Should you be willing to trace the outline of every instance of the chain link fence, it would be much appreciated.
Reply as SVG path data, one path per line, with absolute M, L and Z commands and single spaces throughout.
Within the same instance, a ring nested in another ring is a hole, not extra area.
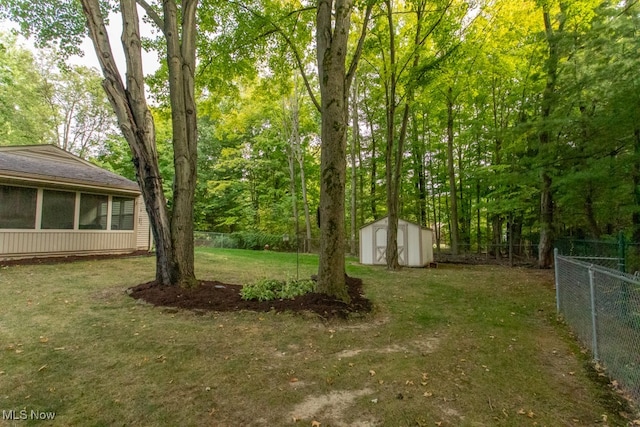
M 315 253 L 319 253 L 320 247 L 320 239 L 316 238 L 307 239 L 305 235 L 271 234 L 259 232 L 247 232 L 225 233 L 197 231 L 194 234 L 194 243 L 196 247 L 202 247 L 234 249 L 269 250 L 285 252 Z M 347 254 L 357 256 L 358 250 L 358 240 L 353 243 L 348 239 L 344 241 Z
M 594 360 L 604 367 L 609 377 L 617 383 L 636 403 L 640 403 L 640 277 L 624 273 L 618 270 L 617 260 L 605 259 L 598 263 L 596 258 L 574 257 L 559 255 L 556 249 L 555 256 L 555 268 L 557 308 L 583 345 L 591 350 Z M 614 268 L 606 267 L 614 264 Z
M 617 238 L 610 237 L 609 239 L 599 240 L 583 240 L 568 238 L 560 238 L 555 241 L 555 246 L 559 251 L 561 255 L 576 257 L 582 257 L 594 259 L 596 264 L 608 263 L 605 266 L 619 270 L 623 272 L 632 273 L 640 270 L 640 244 L 629 241 L 625 236 L 624 233 L 620 233 Z M 613 260 L 617 260 L 617 264 L 613 266 Z

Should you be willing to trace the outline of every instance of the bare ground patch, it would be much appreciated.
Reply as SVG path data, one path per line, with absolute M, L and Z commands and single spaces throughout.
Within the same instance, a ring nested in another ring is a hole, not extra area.
M 296 405 L 293 410 L 289 413 L 289 420 L 295 422 L 304 420 L 307 421 L 315 421 L 322 419 L 324 422 L 331 421 L 332 425 L 340 427 L 372 427 L 380 424 L 374 420 L 359 420 L 349 423 L 343 421 L 345 414 L 352 405 L 356 399 L 373 393 L 373 390 L 366 388 L 361 390 L 349 390 L 333 391 L 327 394 L 314 396 L 309 396 L 302 402 Z
M 348 349 L 340 352 L 336 354 L 337 358 L 339 359 L 355 357 L 363 353 L 389 354 L 396 353 L 427 354 L 432 353 L 437 350 L 441 338 L 433 337 L 425 337 L 420 339 L 411 341 L 404 344 L 393 344 L 388 346 L 376 348 Z

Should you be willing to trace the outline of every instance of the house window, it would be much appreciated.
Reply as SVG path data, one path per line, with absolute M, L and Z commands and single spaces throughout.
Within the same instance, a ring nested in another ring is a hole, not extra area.
M 108 196 L 89 194 L 82 193 L 80 197 L 80 206 L 79 229 L 91 229 L 106 230 L 108 203 Z
M 73 229 L 74 225 L 75 204 L 76 194 L 72 192 L 57 191 L 49 190 L 43 190 L 42 211 L 42 216 L 41 229 Z
M 112 202 L 111 230 L 134 230 L 134 199 L 127 198 L 113 197 Z
M 37 190 L 33 188 L 28 188 L 8 186 L 0 186 L 0 228 L 11 229 L 35 229 L 36 209 Z

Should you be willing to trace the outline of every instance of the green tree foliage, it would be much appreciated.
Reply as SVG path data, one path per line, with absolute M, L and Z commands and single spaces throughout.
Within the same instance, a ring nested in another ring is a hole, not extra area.
M 541 266 L 548 266 L 548 250 L 557 236 L 605 238 L 624 230 L 640 243 L 640 85 L 637 56 L 640 3 L 586 0 L 400 1 L 375 2 L 362 46 L 355 91 L 341 94 L 352 118 L 341 117 L 333 125 L 351 127 L 348 145 L 340 143 L 340 187 L 349 176 L 348 191 L 339 192 L 346 227 L 354 236 L 357 226 L 391 213 L 433 228 L 438 250 L 457 245 L 459 251 L 486 251 L 495 257 L 539 254 L 532 246 L 543 240 Z M 316 45 L 317 5 L 290 1 L 263 0 L 251 2 L 200 2 L 198 50 L 200 58 L 195 83 L 198 108 L 198 172 L 193 210 L 196 228 L 209 231 L 299 234 L 305 221 L 302 187 L 303 174 L 311 213 L 321 204 L 321 98 Z M 149 80 L 157 104 L 153 107 L 163 191 L 171 204 L 174 176 L 166 66 Z M 26 107 L 6 109 L 11 92 L 2 92 L 2 118 L 13 116 L 19 132 L 39 138 L 53 138 L 54 128 L 39 127 L 53 116 L 43 107 L 41 119 L 30 122 L 21 111 L 38 107 L 37 96 L 43 82 L 37 75 L 24 80 L 10 80 L 7 65 L 0 69 L 2 83 L 24 86 L 24 95 L 12 100 Z M 134 173 L 123 140 L 108 135 L 96 161 L 130 177 Z M 345 53 L 357 51 L 366 19 L 366 3 L 356 3 L 351 15 Z M 293 96 L 300 102 L 298 114 L 301 155 L 295 158 L 292 148 Z M 5 63 L 28 72 L 33 60 L 4 50 Z M 163 46 L 156 40 L 143 42 L 163 52 Z M 322 237 L 314 225 L 311 237 Z M 70 33 L 82 35 L 73 23 Z
M 20 45 L 15 36 L 0 33 L 0 145 L 21 145 L 51 143 L 55 142 L 56 122 L 53 112 L 45 101 L 49 88 L 42 74 L 32 53 L 25 47 Z

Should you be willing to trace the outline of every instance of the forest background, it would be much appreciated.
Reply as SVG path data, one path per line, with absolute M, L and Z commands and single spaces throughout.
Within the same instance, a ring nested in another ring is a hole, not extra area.
M 347 155 L 346 232 L 355 254 L 358 227 L 384 216 L 397 205 L 399 216 L 434 229 L 436 246 L 453 252 L 492 251 L 507 244 L 517 251 L 540 243 L 539 264 L 549 267 L 552 242 L 561 237 L 604 239 L 622 234 L 640 244 L 640 80 L 638 74 L 640 6 L 637 1 L 505 1 L 418 0 L 375 3 L 356 76 L 351 88 Z M 194 210 L 196 230 L 253 235 L 298 235 L 305 243 L 318 238 L 315 214 L 320 192 L 320 116 L 311 93 L 317 92 L 313 30 L 316 12 L 310 3 L 265 2 L 229 3 L 199 17 L 202 32 L 196 81 L 198 116 L 198 174 Z M 115 172 L 136 179 L 129 148 L 118 129 L 97 69 L 65 64 L 62 53 L 47 49 L 35 54 L 7 31 L 0 38 L 0 145 L 54 144 Z M 166 84 L 167 72 L 165 64 L 147 78 L 157 133 L 157 144 L 166 196 L 171 204 L 173 162 L 170 109 Z M 152 34 L 143 44 L 149 51 L 159 47 Z M 356 11 L 352 19 L 355 26 L 365 18 Z M 357 44 L 359 33 L 354 31 L 352 43 Z

